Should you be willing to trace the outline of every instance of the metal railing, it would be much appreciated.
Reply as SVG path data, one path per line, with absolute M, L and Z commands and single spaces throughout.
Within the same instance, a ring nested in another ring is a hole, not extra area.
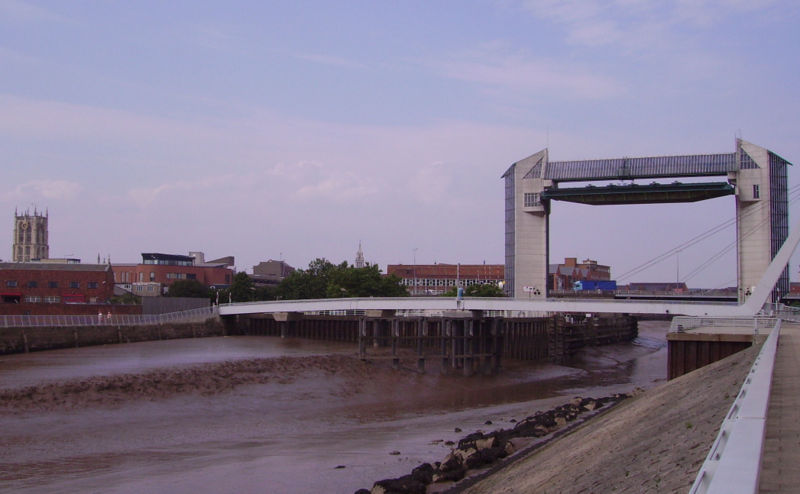
M 753 328 L 753 332 L 757 334 L 763 331 L 769 331 L 775 326 L 777 318 L 764 316 L 750 317 L 707 317 L 685 316 L 677 316 L 672 319 L 669 332 L 674 333 L 679 333 L 702 327 L 719 328 Z
M 785 320 L 796 322 L 800 322 L 800 308 L 789 306 L 782 304 L 770 304 L 766 305 L 763 312 Z
M 690 494 L 729 493 L 733 492 L 750 493 L 758 492 L 759 484 L 759 474 L 762 460 L 768 407 L 775 360 L 781 323 L 779 318 L 759 353 L 742 385 L 739 393 L 725 418 L 715 441 L 690 490 Z
M 0 328 L 27 327 L 64 327 L 87 326 L 123 326 L 156 325 L 168 323 L 181 323 L 202 322 L 218 316 L 218 306 L 213 306 L 169 313 L 140 315 L 100 313 L 96 315 L 0 315 Z

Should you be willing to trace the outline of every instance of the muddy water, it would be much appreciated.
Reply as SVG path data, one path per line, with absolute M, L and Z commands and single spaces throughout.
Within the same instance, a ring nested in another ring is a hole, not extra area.
M 421 462 L 441 460 L 450 448 L 443 443 L 473 431 L 513 426 L 511 421 L 559 404 L 576 395 L 597 396 L 649 387 L 666 378 L 665 324 L 642 322 L 638 339 L 630 344 L 586 349 L 568 367 L 506 362 L 501 376 L 464 378 L 393 370 L 380 363 L 364 364 L 350 357 L 355 350 L 349 345 L 260 337 L 181 340 L 66 350 L 0 357 L 0 434 L 0 491 L 29 492 L 194 493 L 205 492 L 351 492 L 383 478 L 405 474 Z M 226 383 L 235 375 L 237 387 L 220 387 L 222 375 Z

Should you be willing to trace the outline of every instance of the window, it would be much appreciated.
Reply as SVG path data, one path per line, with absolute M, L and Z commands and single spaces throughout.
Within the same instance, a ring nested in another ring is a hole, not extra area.
M 80 288 L 80 282 L 75 281 L 71 281 L 69 285 L 69 287 L 73 289 L 77 289 Z
M 60 301 L 60 297 L 56 296 L 46 296 L 44 299 L 45 303 L 59 303 Z
M 6 282 L 6 286 L 9 287 L 17 287 L 17 281 L 15 280 L 9 280 Z
M 98 282 L 88 282 L 87 284 L 87 288 L 90 289 L 97 289 L 98 287 Z
M 186 278 L 191 280 L 195 280 L 197 279 L 197 275 L 193 273 L 187 273 L 186 276 Z
M 530 207 L 539 206 L 540 204 L 539 193 L 524 193 L 524 207 Z
M 151 282 L 154 281 L 155 281 L 155 272 L 150 272 L 150 278 L 149 278 Z
M 48 284 L 48 288 L 58 288 L 58 282 L 56 281 L 49 281 Z
M 759 199 L 760 195 L 759 186 L 758 184 L 754 184 L 753 187 L 753 199 Z
M 37 288 L 38 285 L 37 281 L 29 281 L 27 285 L 28 288 Z
M 31 303 L 37 303 L 41 302 L 41 297 L 37 296 L 28 296 L 24 297 L 24 302 Z

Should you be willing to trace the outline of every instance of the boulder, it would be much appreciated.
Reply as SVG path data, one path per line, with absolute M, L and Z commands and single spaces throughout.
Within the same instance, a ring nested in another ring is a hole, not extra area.
M 452 453 L 450 453 L 441 463 L 437 469 L 436 473 L 440 473 L 447 472 L 463 468 L 461 459 Z
M 465 466 L 469 469 L 479 468 L 492 463 L 499 459 L 508 456 L 504 448 L 494 447 L 479 450 L 465 460 Z
M 412 475 L 406 475 L 401 477 L 393 479 L 386 479 L 376 482 L 372 489 L 371 494 L 426 494 L 426 485 L 412 478 Z
M 448 481 L 452 481 L 456 482 L 464 478 L 466 470 L 462 465 L 458 469 L 452 470 L 445 472 L 440 472 L 434 473 L 433 478 L 433 482 L 435 483 Z
M 421 483 L 426 485 L 432 482 L 434 471 L 434 467 L 428 463 L 424 463 L 413 469 L 411 475 L 413 479 Z

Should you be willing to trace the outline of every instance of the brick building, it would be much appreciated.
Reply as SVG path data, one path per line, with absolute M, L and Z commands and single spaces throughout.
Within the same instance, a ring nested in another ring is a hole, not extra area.
M 0 263 L 0 314 L 72 314 L 94 313 L 96 309 L 86 309 L 80 305 L 93 304 L 107 304 L 113 294 L 113 275 L 111 266 L 107 264 L 62 264 L 27 262 L 25 263 Z
M 397 275 L 401 280 L 401 285 L 407 287 L 410 295 L 440 295 L 452 288 L 458 286 L 465 287 L 476 284 L 493 284 L 498 285 L 504 282 L 504 264 L 480 264 L 474 265 L 462 264 L 402 265 L 387 265 L 387 275 Z
M 232 268 L 233 257 L 228 257 L 213 261 L 205 262 L 202 253 L 195 252 L 190 255 L 185 255 L 154 253 L 142 253 L 142 262 L 137 264 L 129 264 L 117 263 L 113 264 L 113 271 L 114 283 L 127 291 L 140 296 L 158 296 L 163 295 L 174 281 L 181 280 L 196 280 L 208 287 L 219 288 L 225 288 L 231 284 L 234 273 Z
M 609 266 L 598 264 L 596 260 L 586 259 L 579 263 L 577 262 L 577 258 L 571 258 L 565 258 L 564 264 L 551 264 L 549 268 L 548 289 L 557 291 L 564 290 L 572 291 L 574 282 L 586 280 L 611 280 L 611 271 Z

